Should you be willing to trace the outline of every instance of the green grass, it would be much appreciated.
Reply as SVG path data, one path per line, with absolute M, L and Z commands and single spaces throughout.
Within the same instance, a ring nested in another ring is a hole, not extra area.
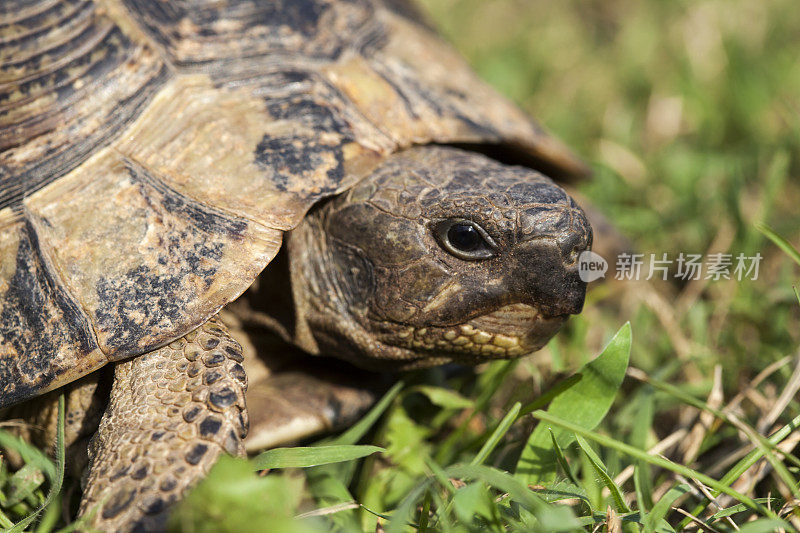
M 193 531 L 258 531 L 266 523 L 285 531 L 402 531 L 555 530 L 668 531 L 703 526 L 715 531 L 765 531 L 800 527 L 800 512 L 792 503 L 800 494 L 800 464 L 791 454 L 800 408 L 792 378 L 800 363 L 800 299 L 793 288 L 800 282 L 800 265 L 794 262 L 800 242 L 800 60 L 800 13 L 794 0 L 608 0 L 561 2 L 514 0 L 424 0 L 432 19 L 483 77 L 530 112 L 592 165 L 596 175 L 579 187 L 643 253 L 762 254 L 758 280 L 609 282 L 591 290 L 585 309 L 545 349 L 527 360 L 487 364 L 479 375 L 446 376 L 438 370 L 413 375 L 356 429 L 324 442 L 343 458 L 379 451 L 364 458 L 320 465 L 336 456 L 318 450 L 271 458 L 273 465 L 318 464 L 308 468 L 279 470 L 258 478 L 250 462 L 223 461 L 176 513 L 174 526 Z M 47 484 L 37 485 L 21 503 L 6 505 L 14 477 L 0 466 L 0 529 L 34 512 L 47 498 Z M 629 360 L 625 340 L 618 337 L 601 360 L 586 367 L 617 332 L 632 331 Z M 58 530 L 57 519 L 43 520 L 38 531 Z M 568 379 L 580 368 L 581 379 Z M 382 448 L 351 448 L 356 444 Z

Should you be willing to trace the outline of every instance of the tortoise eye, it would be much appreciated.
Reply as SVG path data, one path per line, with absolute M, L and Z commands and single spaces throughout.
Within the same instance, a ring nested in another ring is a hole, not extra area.
M 455 220 L 445 220 L 438 223 L 434 226 L 434 232 L 442 247 L 451 254 L 463 260 L 478 260 L 487 259 L 495 256 L 497 246 L 484 229 L 472 221 L 459 219 Z

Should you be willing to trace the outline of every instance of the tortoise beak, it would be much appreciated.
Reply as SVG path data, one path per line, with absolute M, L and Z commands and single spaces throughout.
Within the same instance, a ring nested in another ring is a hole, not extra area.
M 533 352 L 542 348 L 559 329 L 567 319 L 567 315 L 561 315 L 553 317 L 546 317 L 536 308 L 522 302 L 501 307 L 490 313 L 477 317 L 468 323 L 478 330 L 500 335 L 504 338 L 515 339 L 514 346 L 519 346 L 516 351 L 507 353 L 511 356 L 518 356 Z
M 586 291 L 586 283 L 579 278 L 577 257 L 587 246 L 580 244 L 567 246 L 568 251 L 564 252 L 564 247 L 549 240 L 534 240 L 516 250 L 517 267 L 514 271 L 514 276 L 509 285 L 513 300 L 529 305 L 537 309 L 543 317 L 550 318 L 580 313 L 583 307 Z
M 534 306 L 546 318 L 581 313 L 586 293 L 586 284 L 579 276 L 579 256 L 584 251 L 590 249 L 592 241 L 592 228 L 581 208 L 569 207 L 529 213 L 527 224 L 537 230 L 521 240 L 515 247 L 513 255 L 515 261 L 508 284 L 514 300 Z

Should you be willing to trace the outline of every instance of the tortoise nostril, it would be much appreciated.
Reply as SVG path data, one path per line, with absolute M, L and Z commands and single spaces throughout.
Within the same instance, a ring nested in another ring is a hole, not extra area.
M 574 266 L 577 262 L 579 258 L 581 251 L 582 251 L 579 246 L 574 246 L 570 251 L 567 257 L 565 262 L 565 266 Z
M 586 241 L 581 235 L 576 234 L 572 234 L 562 243 L 561 247 L 564 259 L 564 267 L 571 267 L 577 265 L 581 253 L 589 248 Z

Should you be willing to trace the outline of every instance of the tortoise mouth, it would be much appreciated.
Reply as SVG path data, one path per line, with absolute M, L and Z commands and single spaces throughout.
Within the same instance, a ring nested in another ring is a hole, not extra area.
M 519 357 L 533 352 L 543 347 L 561 327 L 569 315 L 545 316 L 537 308 L 527 304 L 518 303 L 504 306 L 491 312 L 471 319 L 461 324 L 450 326 L 433 326 L 421 327 L 396 325 L 383 333 L 381 341 L 387 344 L 407 349 L 438 362 L 444 359 L 460 362 L 479 362 L 491 359 L 503 359 Z

